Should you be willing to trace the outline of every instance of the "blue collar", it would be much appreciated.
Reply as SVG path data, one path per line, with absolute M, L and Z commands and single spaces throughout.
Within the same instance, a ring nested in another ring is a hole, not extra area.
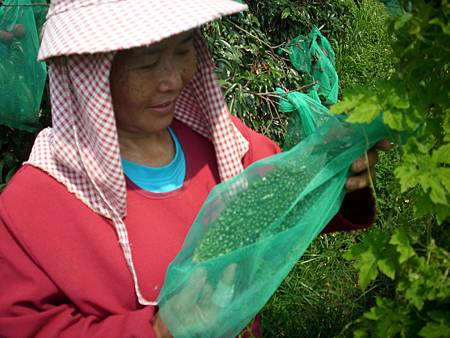
M 135 184 L 142 189 L 150 192 L 161 193 L 176 190 L 182 187 L 186 176 L 186 166 L 184 153 L 180 143 L 174 132 L 169 128 L 170 134 L 175 144 L 175 156 L 171 162 L 161 167 L 152 167 L 122 159 L 123 170 L 126 176 Z

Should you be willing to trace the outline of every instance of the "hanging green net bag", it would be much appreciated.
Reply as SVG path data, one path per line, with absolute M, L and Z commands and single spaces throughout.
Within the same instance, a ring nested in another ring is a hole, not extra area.
M 317 27 L 313 27 L 310 33 L 306 36 L 299 35 L 298 37 L 290 41 L 287 48 L 289 52 L 290 59 L 294 68 L 303 73 L 308 74 L 317 82 L 317 92 L 321 100 L 324 105 L 330 105 L 336 103 L 338 99 L 339 84 L 338 77 L 335 67 L 335 54 L 328 39 L 322 35 L 320 31 Z
M 39 112 L 46 76 L 46 68 L 45 64 L 37 61 L 37 55 L 39 47 L 38 26 L 42 25 L 47 10 L 46 6 L 26 6 L 34 3 L 29 0 L 5 0 L 0 7 L 0 124 L 30 132 L 36 131 L 39 127 Z
M 402 14 L 402 8 L 401 4 L 399 0 L 381 0 L 391 14 L 395 16 L 398 16 Z
M 289 135 L 292 144 L 301 137 L 301 141 L 282 153 L 254 163 L 243 172 L 232 179 L 216 186 L 210 193 L 195 221 L 178 255 L 170 265 L 158 300 L 161 317 L 175 337 L 235 337 L 249 323 L 265 304 L 314 239 L 338 211 L 345 195 L 344 186 L 351 163 L 381 139 L 392 136 L 390 131 L 379 118 L 367 125 L 353 125 L 327 113 L 327 108 L 308 95 L 300 93 L 289 93 L 282 102 L 281 109 L 292 112 L 292 118 L 300 132 Z

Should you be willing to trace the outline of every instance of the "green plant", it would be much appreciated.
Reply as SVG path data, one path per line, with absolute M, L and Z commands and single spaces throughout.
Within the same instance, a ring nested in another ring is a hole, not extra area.
M 203 34 L 216 62 L 218 76 L 231 112 L 241 118 L 250 127 L 268 136 L 280 144 L 284 141 L 288 116 L 278 113 L 275 89 L 283 86 L 292 90 L 303 91 L 309 89 L 312 81 L 292 68 L 289 60 L 283 52 L 283 47 L 292 39 L 301 34 L 308 35 L 313 25 L 320 26 L 325 33 L 330 33 L 331 37 L 336 37 L 346 29 L 344 22 L 350 21 L 347 16 L 353 15 L 347 10 L 348 6 L 347 1 L 338 1 L 334 2 L 311 0 L 302 1 L 290 0 L 278 0 L 276 1 L 247 1 L 250 11 L 235 16 L 216 21 L 203 28 Z
M 342 20 L 346 29 L 337 35 L 333 35 L 332 43 L 336 54 L 336 68 L 339 75 L 340 84 L 340 88 L 343 89 L 356 85 L 362 85 L 374 87 L 377 80 L 388 78 L 393 70 L 393 56 L 391 47 L 392 35 L 386 28 L 386 23 L 389 15 L 381 2 L 375 0 L 371 1 L 360 1 L 359 6 L 348 4 L 348 10 L 351 15 L 344 16 Z
M 389 70 L 393 62 L 390 49 L 390 34 L 386 29 L 385 20 L 388 16 L 382 5 L 375 0 L 361 0 L 359 8 L 352 0 L 327 2 L 326 1 L 247 1 L 251 10 L 239 16 L 219 21 L 205 27 L 204 34 L 218 66 L 217 70 L 226 98 L 233 113 L 244 119 L 246 124 L 283 144 L 286 129 L 287 116 L 278 113 L 275 105 L 274 89 L 282 83 L 289 89 L 308 88 L 309 80 L 293 70 L 285 54 L 278 54 L 287 42 L 300 34 L 307 35 L 314 23 L 332 43 L 337 55 L 337 68 L 344 87 L 356 83 L 373 86 L 377 78 L 389 78 Z M 341 233 L 322 236 L 315 241 L 310 249 L 262 311 L 262 328 L 264 337 L 313 337 L 338 335 L 347 324 L 362 315 L 365 309 L 374 304 L 375 294 L 384 295 L 392 293 L 388 278 L 381 279 L 367 290 L 361 291 L 357 285 L 357 270 L 348 262 L 343 259 L 341 252 L 347 250 L 362 235 Z M 378 170 L 379 177 L 377 194 L 380 198 L 378 224 L 383 223 L 388 218 L 393 218 L 411 206 L 404 203 L 400 194 L 391 188 L 393 155 L 389 154 L 383 158 Z
M 0 125 L 0 194 L 8 182 L 21 165 L 28 157 L 35 139 L 37 133 L 32 133 L 15 129 Z M 45 127 L 51 125 L 50 112 L 50 103 L 46 89 L 44 93 L 40 111 L 40 124 Z
M 0 192 L 2 191 L 10 179 L 19 167 L 24 159 L 25 160 L 29 153 L 34 137 L 31 133 L 16 131 L 8 127 L 0 126 Z
M 410 134 L 409 140 L 400 150 L 401 160 L 395 171 L 402 192 L 408 192 L 415 211 L 414 222 L 406 217 L 396 219 L 397 225 L 383 230 L 377 229 L 371 232 L 347 254 L 347 259 L 355 259 L 355 266 L 359 269 L 359 284 L 364 290 L 382 274 L 393 281 L 394 297 L 378 297 L 375 305 L 356 322 L 355 337 L 448 337 L 450 333 L 450 281 L 448 277 L 450 262 L 449 244 L 450 190 L 450 109 L 448 105 L 450 94 L 450 50 L 447 45 L 450 40 L 450 28 L 449 24 L 450 4 L 446 1 L 403 1 L 403 12 L 390 20 L 390 30 L 394 36 L 392 47 L 396 59 L 395 70 L 389 78 L 377 82 L 376 89 L 358 86 L 344 92 L 344 100 L 332 108 L 337 113 L 350 112 L 349 120 L 355 122 L 368 122 L 383 112 L 384 121 L 392 128 Z

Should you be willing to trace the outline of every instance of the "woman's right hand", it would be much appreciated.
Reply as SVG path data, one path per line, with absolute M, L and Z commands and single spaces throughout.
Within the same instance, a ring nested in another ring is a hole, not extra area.
M 218 313 L 231 303 L 234 295 L 234 288 L 237 264 L 232 263 L 223 272 L 220 280 L 213 287 L 208 281 L 206 269 L 200 268 L 194 271 L 181 291 L 173 296 L 161 305 L 160 310 L 167 322 L 177 323 L 172 328 L 177 335 L 186 336 L 196 336 L 200 331 L 204 334 L 217 327 Z M 154 327 L 157 337 L 172 337 L 172 335 L 158 313 L 154 323 Z
M 173 337 L 168 328 L 163 321 L 159 315 L 159 313 L 157 313 L 154 318 L 153 327 L 154 330 L 157 338 L 173 338 Z

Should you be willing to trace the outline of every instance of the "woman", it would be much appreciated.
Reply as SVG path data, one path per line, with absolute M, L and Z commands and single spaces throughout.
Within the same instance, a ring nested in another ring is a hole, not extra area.
M 0 197 L 0 277 L 2 281 L 0 304 L 0 337 L 165 337 L 171 334 L 157 313 L 156 301 L 168 265 L 180 249 L 187 232 L 208 193 L 215 185 L 236 175 L 251 163 L 281 151 L 273 142 L 249 129 L 238 119 L 229 115 L 214 73 L 214 68 L 204 44 L 195 29 L 200 25 L 224 15 L 243 11 L 246 7 L 230 0 L 150 1 L 146 0 L 84 1 L 54 0 L 50 6 L 39 57 L 48 61 L 51 94 L 53 126 L 39 134 L 28 162 L 20 169 Z M 328 226 L 327 231 L 363 228 L 372 222 L 373 208 L 364 161 L 360 160 L 352 166 L 357 175 L 347 182 L 348 194 L 341 211 Z M 376 160 L 376 152 L 370 152 L 369 163 L 372 170 Z

